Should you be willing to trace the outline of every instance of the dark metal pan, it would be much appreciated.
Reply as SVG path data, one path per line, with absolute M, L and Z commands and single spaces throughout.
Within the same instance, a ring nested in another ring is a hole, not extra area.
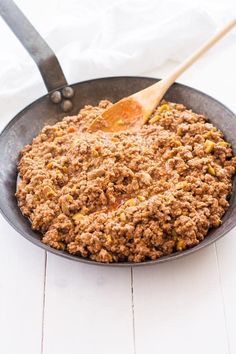
M 70 109 L 69 114 L 75 114 L 86 104 L 96 105 L 100 99 L 108 99 L 114 102 L 154 83 L 158 79 L 143 77 L 116 77 L 104 78 L 76 83 L 70 86 L 74 93 L 73 97 L 65 97 L 61 103 L 52 103 L 60 100 L 60 95 L 66 94 L 65 89 L 68 85 L 56 56 L 14 3 L 10 0 L 0 0 L 0 14 L 30 54 L 36 63 L 41 73 L 46 86 L 48 90 L 48 94 L 38 99 L 16 115 L 4 129 L 0 136 L 0 210 L 9 223 L 24 237 L 38 246 L 48 251 L 72 260 L 93 264 L 103 264 L 51 248 L 41 242 L 41 235 L 31 229 L 30 222 L 20 213 L 15 196 L 17 176 L 17 163 L 20 150 L 27 144 L 31 143 L 32 138 L 36 136 L 45 125 L 53 124 L 65 116 L 65 111 Z M 175 83 L 164 97 L 168 100 L 182 103 L 196 112 L 207 115 L 212 123 L 222 131 L 227 139 L 232 145 L 234 153 L 236 154 L 236 117 L 229 109 L 211 97 L 192 88 Z M 230 202 L 230 206 L 223 218 L 223 223 L 219 228 L 211 230 L 206 238 L 198 245 L 190 249 L 167 256 L 154 261 L 143 262 L 131 265 L 143 265 L 160 263 L 176 259 L 192 253 L 211 244 L 224 235 L 236 225 L 236 188 L 234 179 L 233 191 Z M 132 263 L 104 264 L 111 266 L 126 266 Z M 71 90 L 68 95 L 71 96 Z

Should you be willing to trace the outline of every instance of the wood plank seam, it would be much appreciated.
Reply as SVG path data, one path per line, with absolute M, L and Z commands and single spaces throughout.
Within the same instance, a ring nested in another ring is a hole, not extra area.
M 136 354 L 136 347 L 135 330 L 135 316 L 134 299 L 134 290 L 133 273 L 133 268 L 132 265 L 130 269 L 131 271 L 131 292 L 132 308 L 132 316 L 133 332 L 133 342 L 134 354 Z
M 230 344 L 230 340 L 228 330 L 227 318 L 226 313 L 225 299 L 224 294 L 222 282 L 220 267 L 218 253 L 217 247 L 217 243 L 216 242 L 214 243 L 216 259 L 217 267 L 218 278 L 219 280 L 220 293 L 222 300 L 223 307 L 224 321 L 224 325 L 226 334 L 227 346 L 228 350 L 228 354 L 231 354 Z
M 41 354 L 43 354 L 44 348 L 44 325 L 45 313 L 45 309 L 46 291 L 46 284 L 47 266 L 47 251 L 45 251 L 44 266 L 44 276 L 43 291 L 43 295 L 42 318 L 42 323 L 41 340 Z

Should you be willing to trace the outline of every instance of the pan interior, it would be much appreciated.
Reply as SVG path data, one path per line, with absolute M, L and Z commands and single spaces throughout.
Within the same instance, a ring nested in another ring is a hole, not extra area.
M 17 163 L 19 155 L 19 151 L 35 137 L 45 125 L 54 124 L 65 116 L 57 105 L 51 103 L 48 94 L 33 103 L 20 112 L 7 126 L 0 135 L 0 162 L 2 167 L 0 170 L 0 208 L 2 213 L 8 221 L 19 233 L 32 242 L 43 248 L 56 254 L 61 255 L 74 260 L 97 264 L 99 263 L 50 248 L 40 242 L 41 235 L 31 229 L 29 220 L 22 215 L 18 207 L 15 196 L 17 177 Z M 133 77 L 115 77 L 92 80 L 72 85 L 75 91 L 74 102 L 74 107 L 70 115 L 77 114 L 80 109 L 88 104 L 95 105 L 102 99 L 107 99 L 114 102 L 120 99 L 144 88 L 156 82 L 156 79 L 151 78 Z M 174 84 L 165 96 L 166 99 L 174 102 L 183 103 L 187 108 L 191 108 L 194 112 L 208 116 L 209 120 L 224 133 L 225 139 L 231 143 L 235 155 L 236 153 L 236 122 L 235 115 L 219 102 L 208 96 L 192 88 L 179 84 Z M 230 207 L 224 216 L 222 225 L 218 228 L 210 231 L 208 236 L 197 246 L 193 248 L 161 258 L 155 261 L 144 262 L 139 264 L 149 264 L 158 263 L 177 258 L 195 251 L 215 241 L 226 233 L 236 225 L 236 182 L 234 177 L 233 188 L 233 192 L 230 201 Z M 118 265 L 130 265 L 127 263 L 118 263 Z

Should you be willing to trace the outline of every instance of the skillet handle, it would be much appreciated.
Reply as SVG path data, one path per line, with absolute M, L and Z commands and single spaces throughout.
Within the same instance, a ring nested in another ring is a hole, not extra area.
M 53 103 L 60 103 L 62 100 L 62 108 L 65 112 L 72 108 L 72 103 L 67 99 L 73 96 L 73 89 L 67 87 L 67 82 L 58 60 L 51 48 L 48 45 L 28 20 L 15 3 L 11 0 L 0 0 L 0 14 L 10 28 L 34 60 L 37 65 L 46 86 L 48 92 L 55 91 L 50 95 Z M 61 96 L 64 96 L 66 99 L 63 103 Z M 60 91 L 54 92 L 59 89 L 62 88 L 62 95 Z

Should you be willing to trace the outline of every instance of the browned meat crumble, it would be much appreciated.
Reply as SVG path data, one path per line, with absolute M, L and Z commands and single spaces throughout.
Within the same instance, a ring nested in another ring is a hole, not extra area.
M 221 225 L 221 219 L 229 204 L 227 200 L 232 188 L 232 176 L 235 172 L 236 158 L 232 156 L 231 146 L 225 141 L 221 132 L 211 124 L 207 122 L 207 118 L 188 110 L 181 104 L 162 102 L 149 121 L 138 133 L 122 132 L 109 134 L 103 132 L 87 133 L 86 128 L 92 120 L 113 103 L 101 101 L 97 107 L 85 106 L 77 116 L 66 117 L 53 126 L 46 126 L 36 138 L 22 150 L 19 165 L 19 172 L 21 179 L 16 194 L 21 212 L 31 220 L 33 229 L 42 231 L 42 242 L 58 249 L 102 262 L 117 262 L 121 261 L 140 262 L 150 259 L 154 260 L 162 256 L 197 245 L 207 234 L 209 229 Z

